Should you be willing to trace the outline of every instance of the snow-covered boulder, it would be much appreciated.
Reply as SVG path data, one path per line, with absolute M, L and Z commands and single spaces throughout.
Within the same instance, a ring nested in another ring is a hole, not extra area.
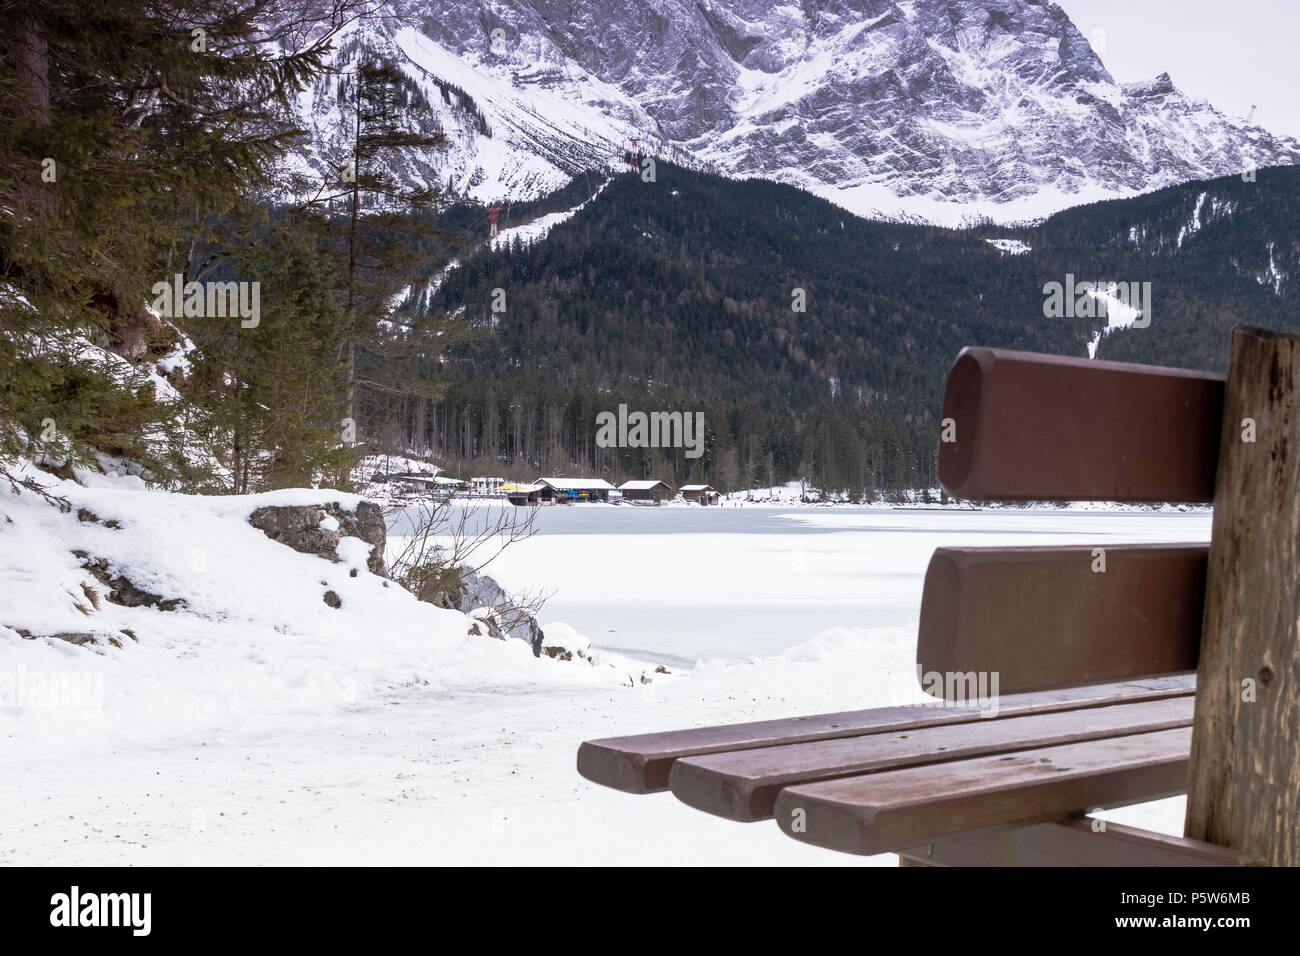
M 562 622 L 554 622 L 547 625 L 547 632 L 543 639 L 542 654 L 560 660 L 571 660 L 573 656 L 586 659 L 591 657 L 591 641 L 570 625 Z
M 544 635 L 535 617 L 520 605 L 519 600 L 504 589 L 491 576 L 478 572 L 469 572 L 461 568 L 455 573 L 448 573 L 444 579 L 430 585 L 412 589 L 421 600 L 439 607 L 459 611 L 480 622 L 481 626 L 471 628 L 470 634 L 479 635 L 486 634 L 497 639 L 511 638 L 525 642 L 537 657 L 542 655 Z
M 346 538 L 358 538 L 370 546 L 366 567 L 373 573 L 383 575 L 386 528 L 381 509 L 372 502 L 361 500 L 349 509 L 336 501 L 319 504 L 266 506 L 256 509 L 249 517 L 248 522 L 271 538 L 300 552 L 311 554 L 333 561 L 340 560 L 338 553 L 340 542 Z
M 540 655 L 543 644 L 544 635 L 534 616 L 517 609 L 515 599 L 492 578 L 486 574 L 471 572 L 464 576 L 462 589 L 453 599 L 452 607 L 480 620 L 486 619 L 498 632 L 527 643 L 535 655 Z

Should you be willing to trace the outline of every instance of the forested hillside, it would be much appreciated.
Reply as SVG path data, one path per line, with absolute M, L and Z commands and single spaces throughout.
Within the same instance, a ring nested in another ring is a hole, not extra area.
M 799 189 L 761 181 L 739 182 L 659 164 L 654 183 L 630 172 L 615 175 L 597 198 L 539 242 L 471 257 L 451 272 L 425 307 L 463 316 L 491 333 L 455 350 L 442 370 L 451 383 L 442 402 L 407 416 L 408 426 L 449 460 L 511 468 L 520 477 L 539 468 L 710 482 L 731 488 L 801 477 L 824 487 L 882 491 L 932 484 L 937 416 L 946 370 L 961 347 L 976 344 L 1083 356 L 1105 317 L 1044 317 L 1044 284 L 1066 280 L 1152 283 L 1151 326 L 1111 332 L 1100 341 L 1098 357 L 1207 368 L 1224 367 L 1229 328 L 1242 321 L 1300 329 L 1296 276 L 1300 276 L 1300 169 L 1262 169 L 1253 183 L 1232 177 L 1069 210 L 1033 228 L 960 231 L 861 220 Z M 595 415 L 623 403 L 633 410 L 702 410 L 709 435 L 708 452 L 696 461 L 670 451 L 595 448 Z M 596 184 L 582 176 L 568 190 L 580 203 Z M 1014 255 L 988 241 L 1009 238 L 1030 248 Z

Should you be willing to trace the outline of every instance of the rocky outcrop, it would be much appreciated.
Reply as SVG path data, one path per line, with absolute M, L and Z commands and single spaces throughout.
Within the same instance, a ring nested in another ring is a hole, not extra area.
M 456 610 L 474 617 L 477 623 L 469 629 L 471 636 L 484 634 L 499 639 L 511 638 L 526 641 L 536 657 L 541 655 L 544 635 L 534 616 L 519 608 L 515 599 L 491 577 L 485 574 L 470 572 L 465 574 L 449 575 L 456 583 L 453 587 L 423 588 L 417 596 L 428 603 L 451 610 Z
M 361 501 L 353 512 L 334 502 L 317 505 L 265 506 L 252 512 L 248 521 L 269 537 L 302 553 L 313 554 L 330 561 L 338 561 L 337 548 L 342 537 L 358 537 L 372 546 L 368 566 L 373 573 L 385 575 L 383 559 L 386 542 L 386 527 L 381 509 L 372 502 Z M 544 634 L 535 617 L 518 608 L 515 599 L 492 578 L 483 573 L 446 573 L 446 585 L 441 580 L 418 588 L 405 581 L 419 599 L 439 607 L 462 612 L 474 618 L 468 634 L 526 641 L 536 657 L 541 655 Z M 335 592 L 329 590 L 322 598 L 332 609 L 341 606 L 341 600 Z
M 499 0 L 488 5 L 468 0 L 394 0 L 396 16 L 362 24 L 350 37 L 374 55 L 419 78 L 425 104 L 406 107 L 413 123 L 443 130 L 447 141 L 386 172 L 421 187 L 432 170 L 495 195 L 534 198 L 623 153 L 634 135 L 649 154 L 738 176 L 764 176 L 805 188 L 858 212 L 961 220 L 970 201 L 996 218 L 1012 220 L 1102 196 L 1300 162 L 1300 144 L 1179 91 L 1165 73 L 1145 83 L 1121 84 L 1105 68 L 1106 32 L 1085 36 L 1059 5 L 1035 0 L 863 0 L 778 5 L 767 0 L 658 0 L 652 2 Z M 305 160 L 324 174 L 339 119 L 332 74 L 319 79 L 298 122 L 314 133 L 304 139 Z M 452 73 L 475 78 L 473 95 L 445 83 Z M 1034 202 L 1002 211 L 1013 200 Z
M 171 611 L 186 604 L 183 598 L 165 598 L 137 586 L 122 573 L 114 573 L 106 559 L 100 558 L 91 558 L 85 551 L 76 550 L 72 553 L 81 560 L 82 567 L 89 572 L 108 590 L 107 599 L 112 603 L 127 607 L 155 607 L 163 611 Z
M 526 641 L 536 656 L 540 656 L 544 635 L 534 616 L 518 608 L 516 600 L 488 575 L 479 573 L 469 573 L 463 577 L 463 586 L 456 598 L 455 609 L 470 614 L 481 609 L 490 609 L 490 624 L 506 637 Z M 480 615 L 480 620 L 489 616 Z
M 358 537 L 372 547 L 367 564 L 370 571 L 381 576 L 385 575 L 384 556 L 386 541 L 386 527 L 381 509 L 370 501 L 361 501 L 354 511 L 345 510 L 338 502 L 297 506 L 265 506 L 254 511 L 249 517 L 249 522 L 269 537 L 302 553 L 313 554 L 331 561 L 338 561 L 337 548 L 342 537 Z

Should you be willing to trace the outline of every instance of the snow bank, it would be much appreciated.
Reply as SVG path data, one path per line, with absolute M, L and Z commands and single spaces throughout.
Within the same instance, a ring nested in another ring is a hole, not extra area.
M 368 544 L 344 536 L 335 563 L 280 545 L 246 522 L 258 507 L 336 503 L 350 511 L 363 499 L 334 491 L 302 489 L 243 496 L 191 496 L 144 490 L 138 478 L 84 475 L 91 487 L 49 478 L 49 491 L 66 498 L 72 510 L 63 512 L 31 493 L 0 489 L 0 735 L 37 754 L 104 740 L 151 742 L 210 729 L 254 728 L 270 714 L 337 711 L 383 699 L 404 688 L 432 694 L 467 685 L 507 688 L 555 681 L 562 685 L 626 684 L 626 673 L 535 658 L 525 643 L 470 636 L 467 616 L 420 602 L 399 586 L 367 571 Z M 109 601 L 109 592 L 123 588 L 157 598 L 132 607 Z
M 589 653 L 591 649 L 591 640 L 580 633 L 572 626 L 563 622 L 553 622 L 546 624 L 543 628 L 545 635 L 543 647 L 560 649 L 565 651 L 574 652 Z

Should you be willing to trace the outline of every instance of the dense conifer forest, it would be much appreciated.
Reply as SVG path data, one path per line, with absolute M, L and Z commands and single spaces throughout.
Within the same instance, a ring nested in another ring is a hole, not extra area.
M 796 478 L 855 495 L 931 486 L 945 372 L 963 345 L 980 345 L 1085 356 L 1089 338 L 1107 324 L 1104 316 L 1044 317 L 1044 285 L 1055 280 L 1151 282 L 1151 326 L 1110 332 L 1099 342 L 1097 358 L 1214 369 L 1225 367 L 1229 329 L 1241 322 L 1300 329 L 1295 277 L 1300 274 L 1300 169 L 1263 169 L 1253 183 L 1237 177 L 1178 186 L 1137 198 L 1074 208 L 1031 228 L 984 227 L 963 231 L 861 220 L 799 189 L 763 181 L 734 181 L 659 163 L 652 183 L 631 172 L 613 175 L 599 196 L 536 243 L 468 255 L 433 294 L 414 295 L 415 310 L 463 317 L 481 333 L 451 351 L 438 369 L 447 384 L 443 398 L 389 415 L 389 440 L 429 446 L 453 465 L 531 478 L 540 471 L 706 481 L 732 490 Z M 690 460 L 679 450 L 597 448 L 595 416 L 623 404 L 634 410 L 702 411 L 709 439 L 705 456 Z M 510 208 L 504 227 L 583 202 L 608 177 L 591 173 L 545 203 Z M 462 237 L 487 230 L 483 209 L 463 207 L 445 213 L 439 224 Z M 1011 255 L 985 240 L 997 238 L 1024 242 L 1030 251 Z

